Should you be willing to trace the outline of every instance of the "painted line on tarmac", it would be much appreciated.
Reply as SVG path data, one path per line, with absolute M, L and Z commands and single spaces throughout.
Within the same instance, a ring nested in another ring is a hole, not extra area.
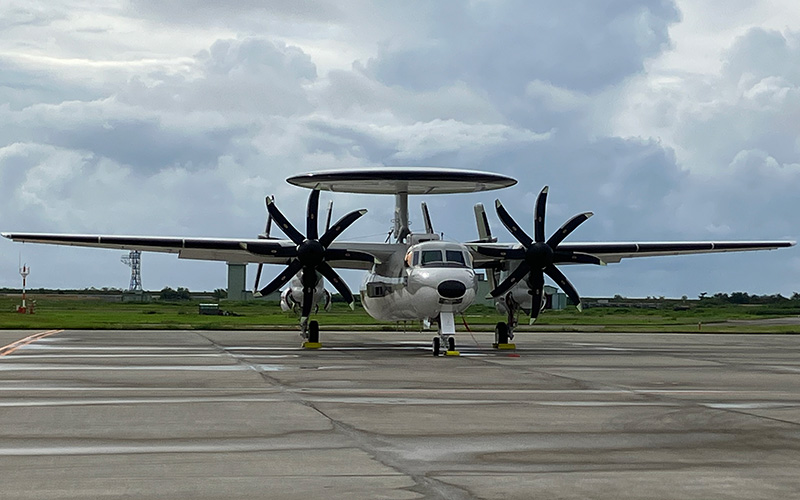
M 58 329 L 56 330 L 49 330 L 44 332 L 40 332 L 29 336 L 7 345 L 0 348 L 0 357 L 9 355 L 20 348 L 28 345 L 36 341 L 44 338 L 65 331 L 62 329 Z

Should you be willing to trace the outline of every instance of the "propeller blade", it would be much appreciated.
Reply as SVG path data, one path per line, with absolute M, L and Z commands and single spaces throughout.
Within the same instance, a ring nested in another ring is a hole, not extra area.
M 364 252 L 347 250 L 345 249 L 327 249 L 325 253 L 325 261 L 332 261 L 340 260 L 345 261 L 361 261 L 374 263 L 376 259 L 370 254 Z
M 257 269 L 253 291 L 254 295 L 258 293 L 258 288 L 262 271 L 263 269 L 263 263 L 259 263 Z
M 306 237 L 309 239 L 318 239 L 319 236 L 318 231 L 318 219 L 317 221 L 318 213 L 320 191 L 317 189 L 313 189 L 309 195 L 307 207 L 306 228 Z
M 541 270 L 531 272 L 528 279 L 529 291 L 532 297 L 532 304 L 530 313 L 532 322 L 538 317 L 541 311 L 544 283 L 544 276 Z
M 489 294 L 495 298 L 504 294 L 526 276 L 531 270 L 530 266 L 524 260 L 510 275 L 493 290 Z
M 352 293 L 347 285 L 334 269 L 330 265 L 324 262 L 319 265 L 317 269 L 334 287 L 341 294 L 343 298 L 352 309 L 354 302 L 354 298 Z
M 329 229 L 322 236 L 319 241 L 323 246 L 327 248 L 333 240 L 337 237 L 353 223 L 362 216 L 367 213 L 367 209 L 362 209 L 351 212 L 340 219 Z
M 293 260 L 282 272 L 267 285 L 258 292 L 263 296 L 265 296 L 270 294 L 277 290 L 287 282 L 302 269 L 302 264 L 297 260 Z
M 333 206 L 333 200 L 329 200 L 327 209 L 327 213 L 325 229 L 326 233 L 330 228 L 331 221 Z
M 574 263 L 583 264 L 606 265 L 606 263 L 596 256 L 589 254 L 577 252 L 572 252 L 556 251 L 554 254 L 554 263 Z
M 478 246 L 477 251 L 482 254 L 491 257 L 502 258 L 516 260 L 522 260 L 525 256 L 525 249 L 512 249 Z
M 564 274 L 559 271 L 554 265 L 549 265 L 544 268 L 544 272 L 554 280 L 559 286 L 576 305 L 579 311 L 582 311 L 581 299 L 573 285 L 569 281 Z
M 265 230 L 263 236 L 264 239 L 270 239 L 271 237 L 271 228 L 273 219 L 271 215 L 269 213 L 268 215 L 265 228 Z M 269 198 L 270 199 L 274 202 L 274 195 L 270 195 Z
M 298 245 L 306 239 L 288 220 L 280 211 L 275 204 L 274 201 L 267 197 L 266 202 L 267 209 L 269 213 L 275 221 L 281 228 L 281 229 L 294 243 Z
M 530 246 L 534 241 L 525 233 L 508 213 L 499 200 L 496 200 L 496 211 L 501 221 L 504 225 L 521 244 L 525 247 Z
M 536 204 L 534 210 L 534 236 L 536 242 L 545 242 L 545 221 L 546 203 L 549 187 L 545 186 L 537 197 Z
M 591 212 L 585 212 L 574 216 L 562 225 L 560 229 L 553 234 L 547 241 L 547 245 L 554 249 L 572 232 L 581 224 L 590 218 L 594 214 Z

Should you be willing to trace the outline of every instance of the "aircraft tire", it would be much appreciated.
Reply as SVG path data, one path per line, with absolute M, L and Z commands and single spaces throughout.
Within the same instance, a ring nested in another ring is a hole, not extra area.
M 495 330 L 495 344 L 507 344 L 509 339 L 508 336 L 508 325 L 504 322 L 497 322 Z
M 319 343 L 319 323 L 315 320 L 309 321 L 308 330 L 308 342 L 313 343 Z
M 432 342 L 432 346 L 433 356 L 437 358 L 440 354 L 440 338 L 438 337 L 434 337 Z
M 451 351 L 455 351 L 455 340 L 452 336 L 448 338 L 448 350 Z

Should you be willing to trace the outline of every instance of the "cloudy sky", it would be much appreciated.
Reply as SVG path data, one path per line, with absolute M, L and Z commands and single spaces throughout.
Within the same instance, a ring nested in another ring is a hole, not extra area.
M 480 200 L 489 208 L 497 196 L 521 223 L 531 225 L 533 200 L 543 185 L 549 185 L 548 233 L 574 213 L 591 209 L 596 215 L 571 236 L 570 241 L 797 239 L 800 229 L 800 12 L 794 0 L 487 1 L 411 1 L 397 2 L 297 0 L 212 2 L 204 0 L 90 2 L 86 0 L 7 0 L 0 4 L 0 231 L 252 237 L 264 228 L 264 196 L 274 193 L 278 206 L 300 226 L 308 192 L 284 183 L 287 176 L 308 171 L 388 165 L 437 166 L 490 171 L 514 176 L 520 184 L 501 192 L 412 199 L 412 218 L 419 227 L 418 201 L 428 202 L 436 229 L 455 241 L 476 238 L 471 206 Z M 795 248 L 781 251 L 629 260 L 605 268 L 571 267 L 565 271 L 583 295 L 676 296 L 741 290 L 759 294 L 800 292 L 800 252 Z M 19 286 L 19 256 L 32 267 L 30 286 L 60 288 L 127 287 L 130 275 L 118 251 L 18 244 L 0 240 L 0 286 Z M 156 290 L 166 286 L 208 290 L 226 286 L 225 264 L 182 261 L 171 255 L 143 255 L 143 286 Z M 336 214 L 365 206 L 371 212 L 345 233 L 343 240 L 382 241 L 392 222 L 392 197 L 334 194 Z M 503 242 L 512 240 L 491 212 L 492 227 Z M 263 280 L 280 271 L 270 267 Z M 346 276 L 357 287 L 358 274 Z

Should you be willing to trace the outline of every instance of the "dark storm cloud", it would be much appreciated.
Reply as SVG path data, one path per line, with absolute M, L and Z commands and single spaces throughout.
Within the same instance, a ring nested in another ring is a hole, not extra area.
M 117 120 L 111 119 L 102 123 L 86 124 L 78 129 L 66 129 L 54 130 L 45 135 L 46 142 L 58 146 L 90 151 L 97 155 L 111 159 L 121 164 L 136 167 L 137 171 L 155 171 L 170 165 L 179 164 L 195 168 L 206 168 L 216 165 L 219 156 L 229 149 L 234 138 L 247 131 L 233 127 L 207 130 L 195 130 L 187 133 L 176 128 L 170 129 L 153 120 Z
M 644 60 L 659 53 L 669 42 L 667 27 L 679 19 L 679 14 L 672 2 L 661 1 L 571 2 L 532 2 L 519 0 L 507 2 L 475 2 L 465 8 L 462 2 L 426 2 L 417 31 L 422 31 L 421 40 L 404 40 L 402 44 L 384 46 L 377 58 L 371 60 L 367 67 L 381 82 L 420 90 L 440 87 L 462 80 L 491 92 L 495 98 L 522 93 L 527 83 L 533 80 L 544 80 L 561 87 L 587 92 L 604 88 L 642 70 Z

